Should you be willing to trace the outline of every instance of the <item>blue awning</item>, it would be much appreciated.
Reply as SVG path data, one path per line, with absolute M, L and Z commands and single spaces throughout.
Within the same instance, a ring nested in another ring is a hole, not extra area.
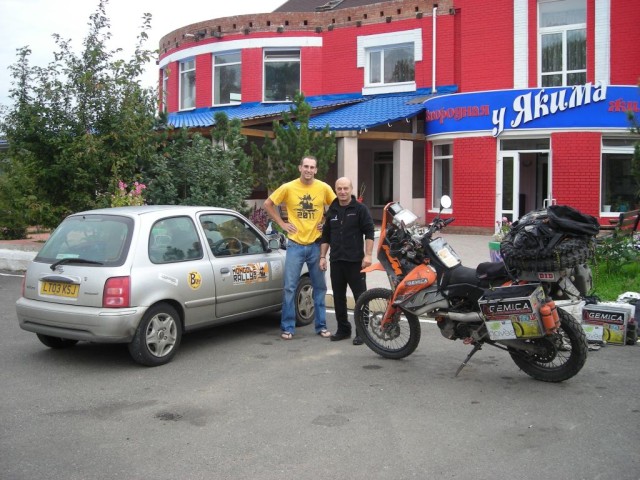
M 171 113 L 168 116 L 168 124 L 176 128 L 214 127 L 215 123 L 214 117 L 217 112 L 225 112 L 229 119 L 238 119 L 245 121 L 278 116 L 290 112 L 293 105 L 292 103 L 259 103 L 255 102 L 251 103 L 219 107 L 214 107 L 202 108 L 188 111 Z M 327 97 L 318 97 L 306 99 L 313 110 L 336 107 L 347 105 L 362 101 L 362 99 L 351 95 Z
M 331 130 L 363 130 L 411 118 L 425 110 L 424 101 L 432 96 L 453 93 L 458 90 L 456 86 L 439 87 L 437 93 L 432 93 L 427 89 L 409 93 L 397 94 L 377 95 L 364 97 L 362 102 L 321 114 L 312 118 L 310 122 L 310 128 L 320 129 L 328 125 Z
M 356 94 L 310 97 L 306 99 L 313 111 L 326 108 L 331 110 L 311 117 L 309 126 L 313 129 L 321 129 L 328 125 L 330 129 L 335 131 L 350 130 L 363 130 L 413 117 L 425 110 L 424 101 L 433 96 L 457 92 L 457 86 L 438 87 L 438 93 L 431 93 L 431 89 L 422 89 L 409 93 L 372 95 L 364 96 Z M 168 123 L 176 128 L 214 127 L 215 123 L 214 117 L 217 112 L 224 111 L 230 119 L 246 121 L 279 116 L 292 110 L 292 103 L 259 103 L 255 102 L 230 106 L 202 108 L 184 112 L 177 112 L 168 114 Z

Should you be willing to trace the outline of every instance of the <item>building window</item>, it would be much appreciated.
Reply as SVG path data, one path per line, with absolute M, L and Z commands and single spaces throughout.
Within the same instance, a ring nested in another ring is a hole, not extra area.
M 422 61 L 422 29 L 415 29 L 389 33 L 359 36 L 357 40 L 357 67 L 362 68 L 364 73 L 362 91 L 363 95 L 388 93 L 416 91 L 415 74 L 415 63 Z
M 638 208 L 636 201 L 637 188 L 632 170 L 632 160 L 634 148 L 634 139 L 616 138 L 609 139 L 603 138 L 602 150 L 601 201 L 601 210 L 604 214 L 611 212 L 619 213 Z
M 168 83 L 169 75 L 168 68 L 163 68 L 162 71 L 162 108 L 163 112 L 167 112 L 167 98 Z
M 540 0 L 539 5 L 540 83 L 541 87 L 580 85 L 586 83 L 586 0 Z
M 219 54 L 213 55 L 214 73 L 214 92 L 213 97 L 214 101 L 214 105 L 221 105 L 241 102 L 241 52 Z
M 452 173 L 453 151 L 452 144 L 440 144 L 433 146 L 433 168 L 432 209 L 439 209 L 440 203 L 440 198 L 444 195 L 452 196 L 453 172 Z
M 373 176 L 373 206 L 384 206 L 393 200 L 393 152 L 378 152 L 374 155 Z
M 403 44 L 370 49 L 367 52 L 367 65 L 365 70 L 366 82 L 366 86 L 397 84 L 398 83 L 413 82 L 415 78 L 414 48 L 412 44 Z
M 195 63 L 194 59 L 180 61 L 180 104 L 179 109 L 182 110 L 191 109 L 195 108 L 196 78 Z
M 300 90 L 300 50 L 264 50 L 264 101 L 268 102 L 293 101 L 296 92 Z

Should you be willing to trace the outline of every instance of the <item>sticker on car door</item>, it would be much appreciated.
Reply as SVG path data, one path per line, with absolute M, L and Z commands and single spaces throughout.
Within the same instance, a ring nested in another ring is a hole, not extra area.
M 235 265 L 232 267 L 233 275 L 233 285 L 244 285 L 256 283 L 267 282 L 269 279 L 269 264 L 266 262 L 259 262 L 257 263 L 252 263 Z
M 199 272 L 195 271 L 188 273 L 188 281 L 189 287 L 194 290 L 195 290 L 199 289 L 202 283 L 202 278 Z

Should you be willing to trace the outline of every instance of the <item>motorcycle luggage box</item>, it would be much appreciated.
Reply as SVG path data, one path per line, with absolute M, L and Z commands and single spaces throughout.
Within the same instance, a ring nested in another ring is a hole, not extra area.
M 637 307 L 625 303 L 601 302 L 601 303 L 585 305 L 582 311 L 582 326 L 589 341 L 603 342 L 614 345 L 625 345 L 627 330 L 629 319 L 633 317 Z
M 540 313 L 540 308 L 544 303 L 545 295 L 541 285 L 537 283 L 496 288 L 485 292 L 478 302 L 482 313 L 485 318 L 485 323 L 490 340 L 499 340 L 533 338 L 538 338 L 544 336 L 545 332 Z

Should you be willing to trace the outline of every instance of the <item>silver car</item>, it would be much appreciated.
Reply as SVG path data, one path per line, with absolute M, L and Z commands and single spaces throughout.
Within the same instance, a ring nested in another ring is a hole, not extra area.
M 141 364 L 155 366 L 169 362 L 178 350 L 183 332 L 258 316 L 281 309 L 285 254 L 278 239 L 269 239 L 248 220 L 235 211 L 217 208 L 182 206 L 142 206 L 104 209 L 82 212 L 67 217 L 53 233 L 28 268 L 24 279 L 22 297 L 15 303 L 21 329 L 36 333 L 41 342 L 50 348 L 68 348 L 79 341 L 127 343 L 132 357 Z M 302 326 L 312 323 L 314 313 L 310 278 L 303 272 L 297 287 L 296 298 L 297 325 Z

